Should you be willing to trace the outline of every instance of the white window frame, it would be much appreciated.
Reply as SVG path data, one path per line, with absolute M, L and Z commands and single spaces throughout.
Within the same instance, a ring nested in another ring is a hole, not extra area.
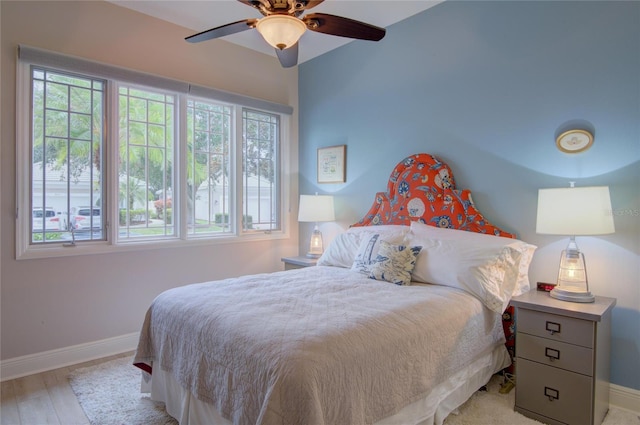
M 182 192 L 177 189 L 173 195 L 175 203 L 178 207 L 173 209 L 174 234 L 161 237 L 156 237 L 133 239 L 121 238 L 119 234 L 119 213 L 116 207 L 109 210 L 112 226 L 108 234 L 117 245 L 167 242 L 180 239 L 180 225 Z M 181 170 L 185 168 L 180 165 L 180 146 L 183 135 L 184 126 L 180 123 L 181 105 L 184 105 L 184 95 L 163 89 L 165 95 L 171 94 L 175 95 L 174 112 L 175 123 L 173 136 L 174 140 L 173 157 L 174 166 L 172 186 L 177 188 L 182 177 Z M 109 135 L 118 135 L 120 130 L 118 120 L 111 117 L 119 117 L 119 92 L 121 87 L 143 91 L 162 91 L 155 88 L 119 81 L 110 82 L 112 86 L 107 98 L 112 99 L 113 107 L 108 114 L 111 124 Z M 119 205 L 118 190 L 108 190 L 114 188 L 118 188 L 119 182 L 118 158 L 119 152 L 119 141 L 115 138 L 107 137 L 106 143 L 114 147 L 106 159 L 107 165 L 110 171 L 110 175 L 115 177 L 109 180 L 106 191 L 112 198 L 110 205 Z
M 186 246 L 236 243 L 270 239 L 285 239 L 290 237 L 291 208 L 289 204 L 291 185 L 290 133 L 292 108 L 287 106 L 205 87 L 197 86 L 181 82 L 26 46 L 20 46 L 17 64 L 16 97 L 16 259 L 27 259 L 57 257 Z M 41 66 L 45 68 L 106 79 L 106 115 L 107 135 L 104 147 L 104 169 L 105 189 L 103 193 L 108 210 L 103 212 L 103 220 L 107 221 L 105 241 L 84 241 L 71 246 L 63 243 L 31 244 L 30 211 L 31 159 L 31 65 Z M 155 89 L 174 90 L 176 94 L 176 137 L 174 157 L 176 198 L 173 208 L 177 234 L 168 238 L 152 240 L 118 240 L 118 191 L 117 139 L 118 131 L 117 109 L 118 103 L 117 82 Z M 231 212 L 234 218 L 232 234 L 189 236 L 186 230 L 187 221 L 186 188 L 186 103 L 188 98 L 198 98 L 233 105 L 236 137 L 231 145 L 232 179 L 230 191 Z M 278 197 L 280 229 L 271 231 L 243 231 L 241 223 L 243 210 L 242 157 L 242 107 L 271 114 L 278 114 L 280 118 Z

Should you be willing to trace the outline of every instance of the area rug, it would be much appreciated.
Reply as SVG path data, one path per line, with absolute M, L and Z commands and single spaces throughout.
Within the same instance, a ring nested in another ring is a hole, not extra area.
M 153 402 L 147 394 L 140 393 L 140 371 L 131 364 L 133 358 L 123 357 L 90 367 L 75 370 L 69 377 L 71 386 L 92 425 L 178 425 L 177 421 L 167 414 L 162 403 Z M 478 391 L 463 405 L 445 420 L 444 425 L 538 425 L 541 423 L 514 412 L 515 389 L 505 395 L 498 392 L 503 379 L 495 375 L 487 385 L 487 391 Z M 640 419 L 637 414 L 612 407 L 601 425 L 640 425 Z
M 92 425 L 178 425 L 178 422 L 167 414 L 163 403 L 158 403 L 151 400 L 148 394 L 140 393 L 141 379 L 140 370 L 132 365 L 132 357 L 122 357 L 89 367 L 77 369 L 69 375 L 70 385 L 87 417 Z

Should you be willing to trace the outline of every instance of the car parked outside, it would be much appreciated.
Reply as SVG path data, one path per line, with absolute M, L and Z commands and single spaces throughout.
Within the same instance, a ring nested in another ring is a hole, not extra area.
M 101 219 L 101 211 L 100 207 L 90 207 L 77 207 L 75 213 L 71 217 L 71 225 L 76 231 L 89 230 L 98 230 L 102 228 Z
M 32 231 L 35 232 L 49 231 L 61 231 L 65 230 L 64 219 L 59 215 L 57 215 L 54 209 L 49 207 L 45 208 L 37 207 L 32 208 Z

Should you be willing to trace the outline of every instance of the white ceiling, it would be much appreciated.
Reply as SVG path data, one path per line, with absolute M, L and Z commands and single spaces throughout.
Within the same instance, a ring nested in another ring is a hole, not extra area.
M 249 18 L 259 18 L 263 16 L 255 9 L 235 0 L 107 0 L 112 3 L 191 29 L 193 34 L 233 22 Z M 436 5 L 444 0 L 327 0 L 314 8 L 309 13 L 326 13 L 345 17 L 385 28 L 395 23 Z M 345 44 L 353 40 L 346 38 L 306 31 L 299 43 L 299 64 Z M 225 40 L 275 57 L 274 49 L 265 42 L 256 30 L 251 29 L 243 32 L 224 37 Z

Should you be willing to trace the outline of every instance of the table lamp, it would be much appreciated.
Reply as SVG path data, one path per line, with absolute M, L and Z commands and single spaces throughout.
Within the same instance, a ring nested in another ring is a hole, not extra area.
M 609 234 L 614 232 L 614 225 L 609 190 L 607 186 L 581 187 L 574 187 L 573 181 L 570 188 L 539 189 L 538 198 L 536 232 L 540 234 L 567 235 L 571 238 L 566 249 L 562 251 L 558 273 L 557 284 L 550 293 L 551 297 L 566 301 L 587 303 L 594 302 L 595 298 L 589 290 L 584 254 L 579 249 L 575 240 L 575 236 Z
M 306 256 L 310 258 L 319 258 L 323 252 L 323 246 L 322 235 L 318 227 L 318 222 L 335 221 L 333 195 L 300 195 L 298 222 L 315 222 L 315 227 L 311 237 L 309 251 Z

